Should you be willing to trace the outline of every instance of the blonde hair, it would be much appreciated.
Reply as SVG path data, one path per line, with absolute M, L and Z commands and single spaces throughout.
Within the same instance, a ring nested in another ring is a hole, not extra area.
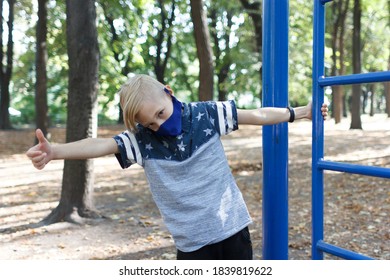
M 164 87 L 164 85 L 153 78 L 147 75 L 140 74 L 132 77 L 127 80 L 125 84 L 123 84 L 118 92 L 120 99 L 120 104 L 123 111 L 123 117 L 125 125 L 127 129 L 133 132 L 137 132 L 137 128 L 136 115 L 139 113 L 142 102 L 147 98 L 150 98 L 152 94 L 161 91 Z

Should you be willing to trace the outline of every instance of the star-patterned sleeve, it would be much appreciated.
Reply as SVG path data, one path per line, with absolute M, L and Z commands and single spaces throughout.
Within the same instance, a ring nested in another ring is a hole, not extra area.
M 220 135 L 226 135 L 233 131 L 238 129 L 237 112 L 236 106 L 234 100 L 227 100 L 229 101 L 217 102 L 212 102 L 211 110 L 209 110 L 210 115 L 210 119 Z
M 118 161 L 123 169 L 126 168 L 130 167 L 132 164 L 137 163 L 141 165 L 142 165 L 142 158 L 141 153 L 138 146 L 137 141 L 135 137 L 131 132 L 127 131 L 115 136 L 114 139 L 116 142 L 118 146 L 119 153 L 115 155 Z

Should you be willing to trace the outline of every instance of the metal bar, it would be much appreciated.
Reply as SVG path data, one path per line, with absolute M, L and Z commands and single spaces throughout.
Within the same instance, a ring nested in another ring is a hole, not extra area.
M 374 258 L 351 251 L 334 245 L 329 244 L 321 240 L 317 242 L 317 249 L 318 249 L 324 252 L 344 259 L 349 260 L 374 260 Z
M 324 89 L 318 83 L 318 78 L 324 75 L 324 48 L 325 44 L 324 40 L 325 36 L 325 10 L 323 4 L 318 0 L 314 2 L 313 21 L 313 72 L 312 76 L 313 82 L 313 93 L 312 146 L 312 244 L 316 244 L 318 241 L 323 239 L 323 226 L 324 222 L 323 213 L 324 196 L 323 185 L 323 171 L 317 168 L 317 164 L 319 159 L 323 158 L 324 152 L 324 135 L 323 118 L 320 109 L 324 99 Z M 312 259 L 319 260 L 323 260 L 323 252 L 318 250 L 316 246 L 312 245 Z
M 283 260 L 288 259 L 288 127 L 287 123 L 269 126 L 263 126 L 263 212 L 263 259 L 272 260 Z M 289 0 L 263 0 L 263 7 L 263 106 L 288 107 L 288 34 Z
M 323 242 L 324 230 L 324 192 L 323 177 L 325 169 L 343 172 L 347 172 L 379 177 L 390 178 L 390 169 L 386 168 L 370 166 L 364 166 L 335 162 L 323 161 L 324 149 L 324 132 L 323 121 L 320 108 L 324 100 L 324 87 L 327 86 L 390 81 L 390 71 L 367 73 L 333 77 L 324 77 L 324 60 L 325 38 L 325 5 L 330 0 L 314 0 L 313 21 L 313 72 L 312 76 L 313 82 L 313 94 L 312 149 L 312 259 L 319 260 L 323 260 L 323 253 L 329 253 L 345 259 L 358 259 L 367 260 L 372 258 Z
M 370 176 L 385 178 L 390 178 L 390 168 L 379 167 L 377 166 L 368 166 L 353 164 L 337 162 L 327 161 L 323 160 L 319 160 L 317 164 L 317 166 L 319 169 L 336 171 L 350 173 L 363 175 Z
M 366 83 L 383 82 L 390 81 L 390 71 L 383 71 L 381 72 L 377 72 L 365 73 L 355 74 L 340 76 L 333 76 L 329 77 L 319 76 L 318 81 L 319 85 L 323 87 L 327 86 L 342 85 L 348 85 L 353 84 Z

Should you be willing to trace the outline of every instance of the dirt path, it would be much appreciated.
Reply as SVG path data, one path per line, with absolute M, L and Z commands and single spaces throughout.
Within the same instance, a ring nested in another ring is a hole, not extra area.
M 98 210 L 109 219 L 91 221 L 81 226 L 70 224 L 65 222 L 38 228 L 31 226 L 47 216 L 58 203 L 61 185 L 63 161 L 52 162 L 42 171 L 35 170 L 23 154 L 33 140 L 33 130 L 0 131 L 0 260 L 11 259 L 15 260 L 30 259 L 175 259 L 175 250 L 173 242 L 161 220 L 159 213 L 152 199 L 142 169 L 134 166 L 127 170 L 121 170 L 114 157 L 95 159 L 95 203 Z M 381 259 L 390 259 L 390 180 L 329 172 L 325 176 L 325 241 Z M 311 122 L 300 121 L 289 126 L 289 211 L 289 259 L 311 259 Z M 326 136 L 325 147 L 327 159 L 362 164 L 390 167 L 390 120 L 382 114 L 373 118 L 363 117 L 363 131 L 350 131 L 348 119 L 335 126 L 332 119 L 325 124 Z M 261 259 L 262 227 L 261 204 L 262 196 L 262 164 L 261 129 L 253 127 L 243 127 L 238 131 L 223 139 L 226 152 L 237 182 L 243 193 L 254 222 L 250 227 L 256 259 Z M 111 136 L 122 130 L 118 127 L 105 127 L 98 130 L 101 136 Z M 64 142 L 64 129 L 52 129 L 52 142 Z

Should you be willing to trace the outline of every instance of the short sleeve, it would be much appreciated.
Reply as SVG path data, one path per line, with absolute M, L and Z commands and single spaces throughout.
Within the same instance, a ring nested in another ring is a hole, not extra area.
M 226 135 L 238 129 L 237 113 L 236 104 L 232 99 L 227 101 L 211 102 L 212 106 L 209 110 L 210 115 L 215 121 L 214 125 L 215 125 L 217 131 L 221 136 Z
M 116 158 L 123 169 L 130 167 L 132 164 L 137 163 L 142 166 L 143 165 L 143 161 L 141 153 L 136 139 L 133 133 L 129 132 L 130 131 L 126 131 L 113 137 L 116 142 L 118 146 L 119 153 L 115 154 Z

